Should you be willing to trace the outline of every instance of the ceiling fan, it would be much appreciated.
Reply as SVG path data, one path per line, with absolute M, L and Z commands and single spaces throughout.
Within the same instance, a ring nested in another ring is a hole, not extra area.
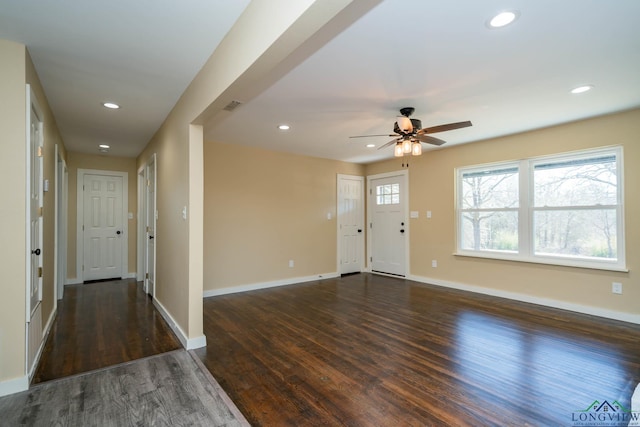
M 421 142 L 439 146 L 445 143 L 446 141 L 427 135 L 430 134 L 473 126 L 470 121 L 459 122 L 423 128 L 420 119 L 409 118 L 415 110 L 413 107 L 400 108 L 400 115 L 394 124 L 393 134 L 351 136 L 351 138 L 386 136 L 395 138 L 377 149 L 382 149 L 395 144 L 394 155 L 399 158 L 406 154 L 417 155 L 422 155 L 422 149 Z

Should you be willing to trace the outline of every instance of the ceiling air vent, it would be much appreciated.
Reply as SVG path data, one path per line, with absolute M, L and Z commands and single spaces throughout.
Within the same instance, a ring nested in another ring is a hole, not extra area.
M 226 111 L 231 111 L 235 110 L 238 106 L 242 104 L 242 102 L 235 100 L 233 100 L 227 105 L 222 109 Z

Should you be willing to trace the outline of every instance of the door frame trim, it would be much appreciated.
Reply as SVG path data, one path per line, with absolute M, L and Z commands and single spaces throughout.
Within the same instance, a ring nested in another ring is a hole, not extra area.
M 157 184 L 158 180 L 157 169 L 157 156 L 154 152 L 147 160 L 143 167 L 144 172 L 143 192 L 144 216 L 142 220 L 143 226 L 142 238 L 143 242 L 143 270 L 144 278 L 143 280 L 145 292 L 155 300 L 157 279 L 156 275 L 157 267 L 157 211 Z M 149 260 L 147 231 L 148 221 L 148 188 L 145 184 L 149 179 L 149 169 L 153 166 L 154 186 L 153 190 L 154 198 L 154 212 L 152 216 L 153 220 L 154 239 L 153 264 L 153 289 L 149 289 L 149 280 L 146 273 L 149 273 L 148 258 Z
M 122 177 L 123 181 L 122 198 L 122 227 L 123 225 L 122 251 L 121 278 L 128 277 L 128 220 L 127 216 L 128 210 L 128 172 L 91 169 L 77 169 L 77 185 L 76 194 L 77 206 L 76 229 L 76 276 L 82 284 L 84 281 L 83 268 L 84 246 L 84 234 L 82 229 L 84 214 L 84 192 L 83 187 L 85 175 L 96 175 L 115 176 Z
M 57 143 L 55 146 L 55 202 L 54 237 L 54 287 L 55 291 L 54 308 L 57 308 L 57 301 L 63 297 L 65 284 L 67 280 L 66 267 L 67 263 L 68 207 L 68 168 L 65 160 L 61 154 Z
M 409 218 L 409 171 L 405 169 L 398 171 L 390 172 L 366 176 L 367 188 L 365 194 L 367 201 L 367 220 L 366 224 L 367 242 L 367 254 L 366 258 L 367 266 L 367 270 L 375 274 L 385 274 L 373 272 L 370 260 L 372 256 L 372 235 L 371 230 L 373 206 L 374 199 L 372 196 L 372 190 L 371 181 L 374 180 L 400 176 L 403 182 L 403 187 L 405 194 L 403 206 L 405 217 L 405 228 L 406 232 L 405 247 L 405 271 L 404 278 L 410 277 L 410 240 L 411 230 Z M 394 277 L 400 277 L 402 276 L 390 275 Z
M 340 274 L 342 274 L 341 264 L 340 263 L 342 251 L 341 241 L 340 204 L 340 184 L 342 179 L 357 180 L 361 182 L 361 214 L 359 219 L 363 225 L 363 232 L 358 244 L 361 256 L 360 263 L 360 272 L 364 271 L 366 263 L 365 258 L 366 258 L 365 247 L 365 237 L 367 233 L 365 219 L 366 204 L 365 189 L 365 180 L 364 176 L 343 174 L 337 174 L 336 187 L 336 222 L 337 246 L 336 271 Z
M 144 199 L 146 190 L 145 182 L 146 180 L 145 176 L 146 164 L 137 169 L 137 177 L 137 227 L 136 264 L 136 282 L 144 282 L 145 263 L 144 258 L 145 252 L 143 246 L 145 243 L 145 221 L 146 215 Z

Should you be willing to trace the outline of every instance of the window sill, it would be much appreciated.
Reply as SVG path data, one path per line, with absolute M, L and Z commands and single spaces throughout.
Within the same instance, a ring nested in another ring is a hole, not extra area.
M 555 266 L 564 267 L 598 270 L 628 273 L 629 269 L 628 268 L 615 265 L 607 265 L 594 263 L 572 262 L 571 260 L 557 259 L 550 260 L 542 258 L 526 258 L 513 256 L 509 256 L 509 254 L 491 253 L 454 252 L 453 256 L 460 257 L 481 258 L 502 261 L 508 261 Z

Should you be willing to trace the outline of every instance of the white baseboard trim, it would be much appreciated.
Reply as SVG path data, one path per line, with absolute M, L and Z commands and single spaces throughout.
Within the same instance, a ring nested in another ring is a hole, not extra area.
M 29 382 L 32 380 L 36 370 L 39 364 L 39 361 L 42 355 L 43 350 L 52 326 L 54 320 L 57 314 L 57 306 L 52 311 L 45 325 L 43 332 L 42 340 L 40 344 L 34 360 L 33 367 L 28 374 L 28 378 Z
M 0 397 L 28 390 L 29 386 L 29 379 L 27 375 L 13 379 L 0 382 Z
M 206 337 L 203 335 L 193 338 L 188 338 L 187 336 L 177 323 L 162 304 L 155 298 L 153 300 L 154 305 L 158 310 L 169 326 L 176 335 L 185 349 L 190 350 L 205 347 L 206 345 Z
M 135 272 L 129 272 L 122 278 L 125 279 L 131 279 L 129 278 L 137 279 L 137 273 Z
M 420 276 L 408 275 L 407 279 L 422 283 L 477 293 L 529 303 L 590 315 L 637 324 L 640 324 L 640 315 L 622 312 L 577 304 L 546 298 L 537 297 L 524 294 L 471 285 L 445 281 Z
M 340 277 L 340 273 L 335 272 L 330 273 L 285 279 L 273 281 L 256 283 L 223 288 L 218 289 L 206 290 L 203 293 L 203 298 L 228 294 L 245 292 L 269 288 L 289 285 L 303 283 L 318 280 Z

